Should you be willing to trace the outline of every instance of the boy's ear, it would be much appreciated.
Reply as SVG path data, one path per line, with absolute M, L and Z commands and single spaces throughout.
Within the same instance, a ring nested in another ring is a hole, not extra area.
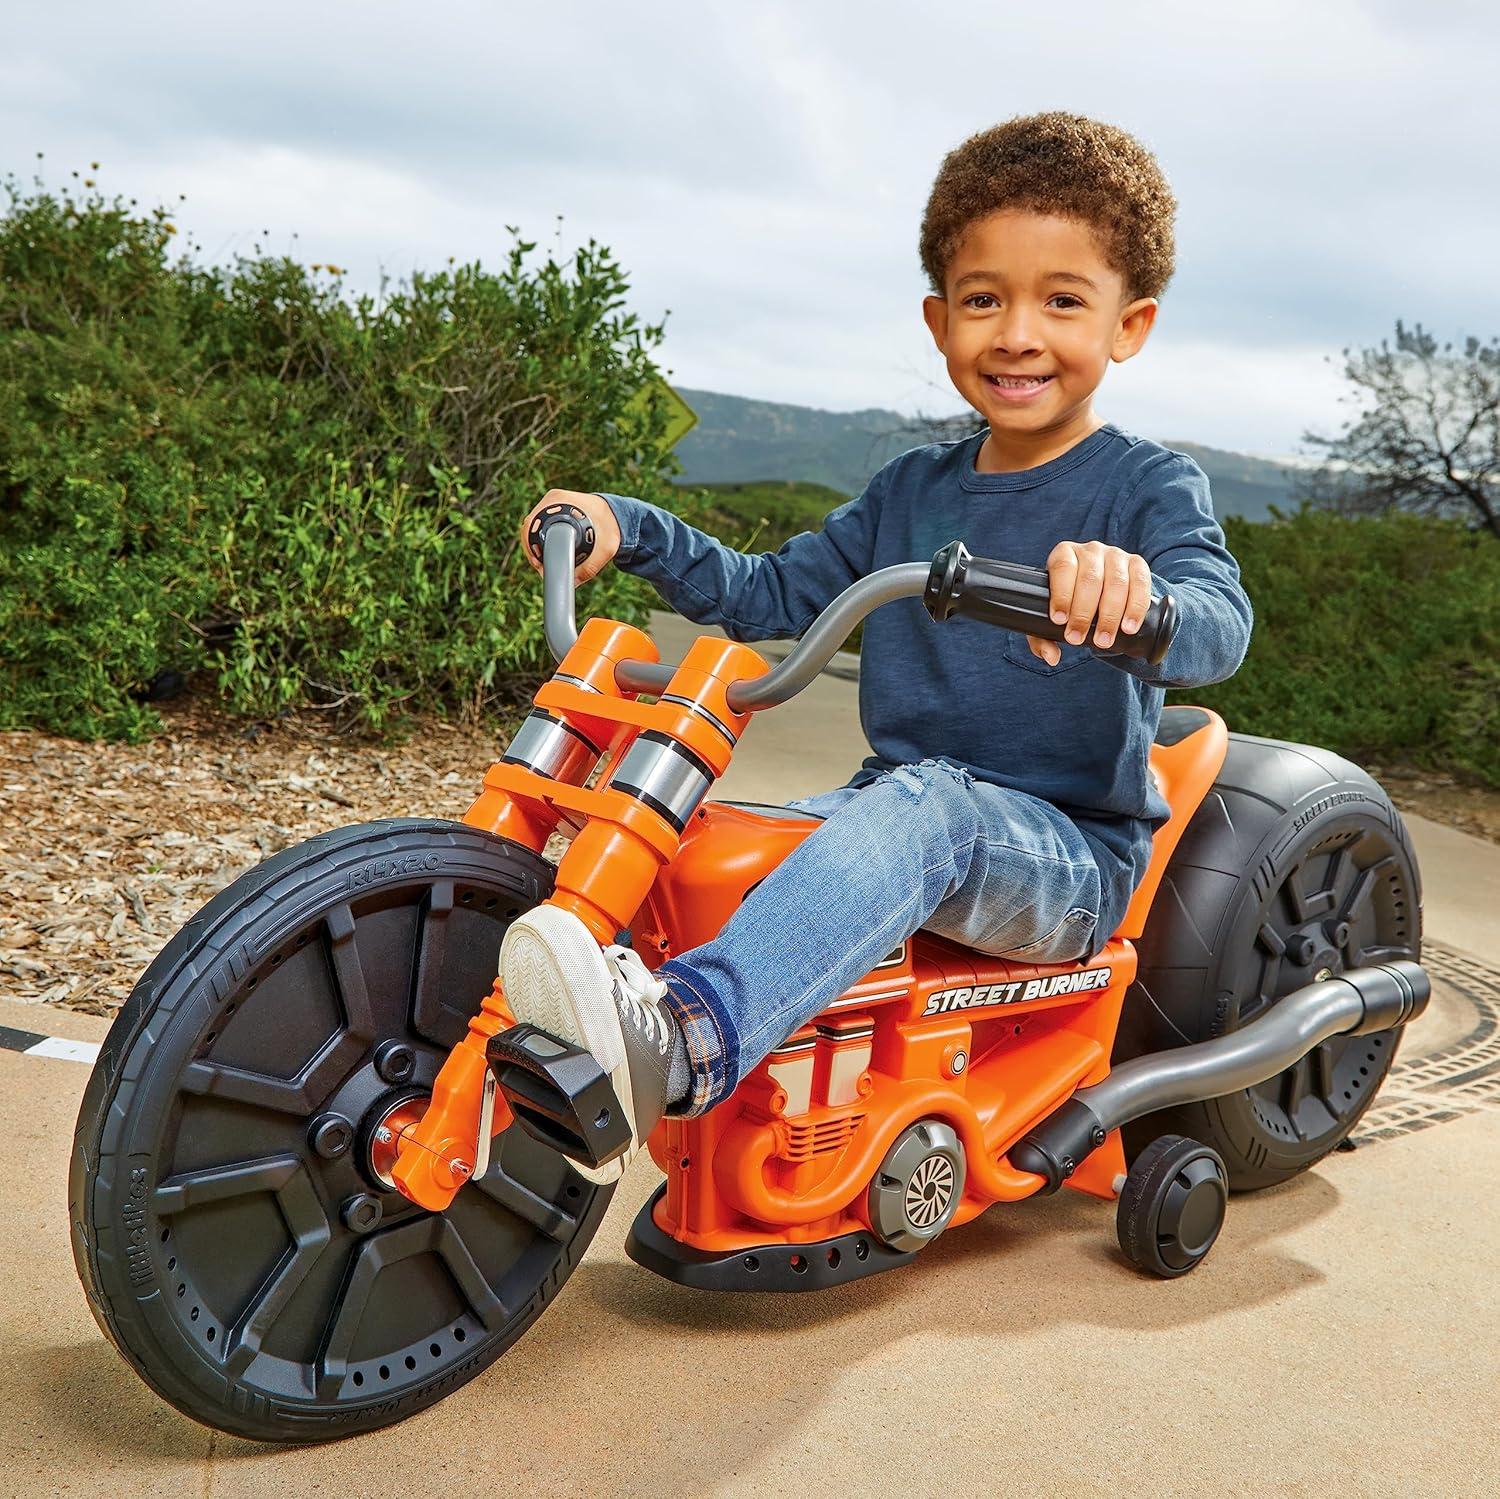
M 929 294 L 923 301 L 923 316 L 940 353 L 944 353 L 948 322 L 948 307 L 945 298 Z
M 1159 303 L 1156 298 L 1141 298 L 1127 305 L 1121 312 L 1120 321 L 1114 339 L 1110 358 L 1115 362 L 1122 362 L 1137 354 L 1144 345 L 1154 323 Z

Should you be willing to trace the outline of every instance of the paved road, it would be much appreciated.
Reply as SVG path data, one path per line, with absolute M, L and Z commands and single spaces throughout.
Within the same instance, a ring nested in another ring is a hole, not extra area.
M 634 1267 L 622 1252 L 627 1226 L 659 1178 L 644 1158 L 629 1172 L 585 1261 L 543 1320 L 489 1373 L 404 1425 L 328 1449 L 273 1450 L 211 1434 L 157 1401 L 94 1327 L 70 1265 L 65 1208 L 66 1151 L 87 1068 L 70 1061 L 0 1051 L 0 1122 L 14 1164 L 0 1258 L 4 1358 L 0 1362 L 0 1495 L 544 1494 L 1234 1494 L 1324 1496 L 1493 1494 L 1500 1465 L 1500 1299 L 1495 1290 L 1500 1201 L 1492 1187 L 1500 1161 L 1500 985 L 1493 913 L 1500 908 L 1500 849 L 1412 817 L 1426 888 L 1426 925 L 1440 982 L 1432 1008 L 1413 1030 L 1361 1145 L 1280 1188 L 1234 1199 L 1221 1240 L 1199 1271 L 1164 1283 L 1132 1273 L 1113 1246 L 1113 1208 L 1071 1192 L 998 1209 L 933 1245 L 913 1267 L 812 1296 L 729 1297 L 677 1289 Z M 721 794 L 781 800 L 842 782 L 861 756 L 853 682 L 831 679 L 753 727 Z M 0 1002 L 0 1024 L 86 1040 L 102 1035 L 103 1021 Z

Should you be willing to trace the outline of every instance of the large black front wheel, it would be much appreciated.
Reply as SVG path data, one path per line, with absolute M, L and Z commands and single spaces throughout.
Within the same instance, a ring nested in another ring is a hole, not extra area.
M 460 823 L 399 820 L 343 828 L 278 854 L 221 891 L 156 957 L 112 1026 L 82 1100 L 70 1176 L 72 1238 L 77 1268 L 99 1325 L 144 1379 L 182 1412 L 229 1433 L 264 1440 L 314 1441 L 386 1425 L 423 1408 L 478 1374 L 517 1340 L 559 1289 L 593 1235 L 612 1192 L 581 1179 L 562 1157 L 515 1128 L 497 1138 L 487 1173 L 464 1188 L 447 1212 L 432 1215 L 396 1193 L 381 1176 L 383 1124 L 401 1109 L 415 1110 L 494 979 L 501 938 L 510 921 L 550 893 L 553 867 L 535 853 Z

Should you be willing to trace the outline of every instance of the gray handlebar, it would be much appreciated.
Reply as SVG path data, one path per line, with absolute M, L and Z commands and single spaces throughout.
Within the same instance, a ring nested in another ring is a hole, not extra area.
M 825 609 L 794 648 L 771 672 L 730 685 L 727 705 L 738 713 L 780 705 L 805 688 L 823 669 L 859 623 L 878 606 L 901 598 L 922 596 L 931 569 L 927 563 L 907 563 L 883 568 L 854 582 Z M 571 525 L 554 524 L 543 532 L 544 634 L 555 659 L 561 661 L 577 639 L 575 608 L 575 555 L 577 536 Z M 616 667 L 616 681 L 626 692 L 659 694 L 669 683 L 677 668 L 670 664 L 627 659 Z

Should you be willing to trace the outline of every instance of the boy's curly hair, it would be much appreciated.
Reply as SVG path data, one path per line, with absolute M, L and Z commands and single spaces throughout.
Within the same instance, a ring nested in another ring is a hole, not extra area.
M 945 157 L 934 183 L 921 224 L 919 247 L 922 264 L 936 295 L 944 295 L 946 269 L 965 230 L 975 221 L 1005 209 L 1019 209 L 1083 220 L 1096 230 L 1104 260 L 1123 276 L 1127 300 L 1161 295 L 1173 273 L 1175 199 L 1153 155 L 1125 130 L 1079 115 L 1054 111 L 1013 118 L 969 138 Z

